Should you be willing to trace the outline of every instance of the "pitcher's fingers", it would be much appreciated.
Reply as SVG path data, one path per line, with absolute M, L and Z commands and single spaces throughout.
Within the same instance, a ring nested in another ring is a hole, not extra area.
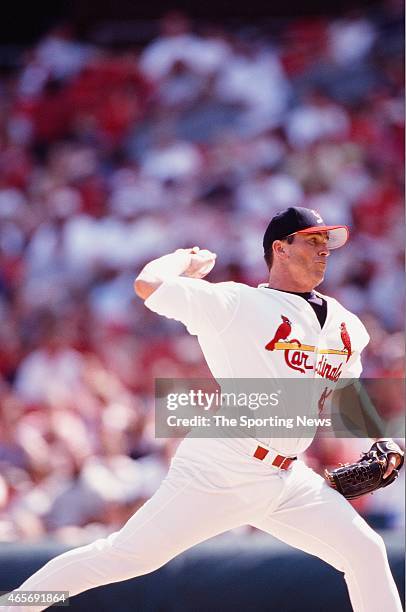
M 184 248 L 180 248 L 175 250 L 175 253 L 185 252 L 186 253 L 194 253 L 199 251 L 200 250 L 199 247 L 198 247 L 194 246 L 196 247 Z
M 396 457 L 395 455 L 391 455 L 390 454 L 387 468 L 383 477 L 384 479 L 388 477 L 396 467 L 397 461 Z

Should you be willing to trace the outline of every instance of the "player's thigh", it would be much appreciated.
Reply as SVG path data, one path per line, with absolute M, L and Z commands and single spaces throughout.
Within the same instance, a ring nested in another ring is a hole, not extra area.
M 129 554 L 135 554 L 139 551 L 159 553 L 164 557 L 169 558 L 190 547 L 213 536 L 238 526 L 246 522 L 246 509 L 241 507 L 240 501 L 232 491 L 223 491 L 213 486 L 204 486 L 193 472 L 177 464 L 171 470 L 157 491 L 127 522 L 121 529 L 109 537 L 116 547 Z
M 281 498 L 276 508 L 253 523 L 255 527 L 265 531 L 293 546 L 321 558 L 338 569 L 344 570 L 349 559 L 355 552 L 361 556 L 364 550 L 366 556 L 375 546 L 379 537 L 368 525 L 345 498 L 328 486 L 322 478 L 307 468 L 298 471 L 287 487 L 286 493 Z

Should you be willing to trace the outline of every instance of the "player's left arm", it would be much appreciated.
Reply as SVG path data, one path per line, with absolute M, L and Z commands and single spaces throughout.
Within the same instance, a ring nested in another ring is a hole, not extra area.
M 354 427 L 362 435 L 388 446 L 389 450 L 392 446 L 394 452 L 387 455 L 387 466 L 383 479 L 388 478 L 394 470 L 403 464 L 403 452 L 399 445 L 387 436 L 388 424 L 379 414 L 365 387 L 359 378 L 362 372 L 361 353 L 369 341 L 369 335 L 363 325 L 358 319 L 360 335 L 360 344 L 351 357 L 344 373 L 345 377 L 335 390 L 333 396 L 333 402 L 347 423 Z

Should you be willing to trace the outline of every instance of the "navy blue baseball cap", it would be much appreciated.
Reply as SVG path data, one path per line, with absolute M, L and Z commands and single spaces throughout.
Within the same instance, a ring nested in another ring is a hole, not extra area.
M 312 209 L 301 207 L 290 207 L 275 215 L 271 220 L 264 234 L 263 243 L 264 253 L 267 253 L 275 240 L 281 240 L 286 238 L 291 235 L 300 234 L 324 232 L 328 232 L 328 241 L 327 245 L 330 250 L 339 248 L 347 242 L 349 235 L 349 230 L 347 226 L 341 225 L 326 225 L 318 212 Z

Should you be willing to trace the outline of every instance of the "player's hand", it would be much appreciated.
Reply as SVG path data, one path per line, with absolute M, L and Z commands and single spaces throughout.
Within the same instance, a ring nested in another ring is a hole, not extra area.
M 388 455 L 387 467 L 384 476 L 383 474 L 383 479 L 386 479 L 393 471 L 393 470 L 397 468 L 401 462 L 401 459 L 399 455 L 395 453 L 392 454 L 392 453 Z
M 396 469 L 403 464 L 403 451 L 396 442 L 391 439 L 387 438 L 378 438 L 377 442 L 381 441 L 388 444 L 388 453 L 386 457 L 386 468 L 385 472 L 382 477 L 385 481 L 392 473 Z
M 214 267 L 217 255 L 209 250 L 199 248 L 198 246 L 186 249 L 179 249 L 175 252 L 185 252 L 191 254 L 191 261 L 189 267 L 185 270 L 183 274 L 188 277 L 201 279 L 205 277 Z

